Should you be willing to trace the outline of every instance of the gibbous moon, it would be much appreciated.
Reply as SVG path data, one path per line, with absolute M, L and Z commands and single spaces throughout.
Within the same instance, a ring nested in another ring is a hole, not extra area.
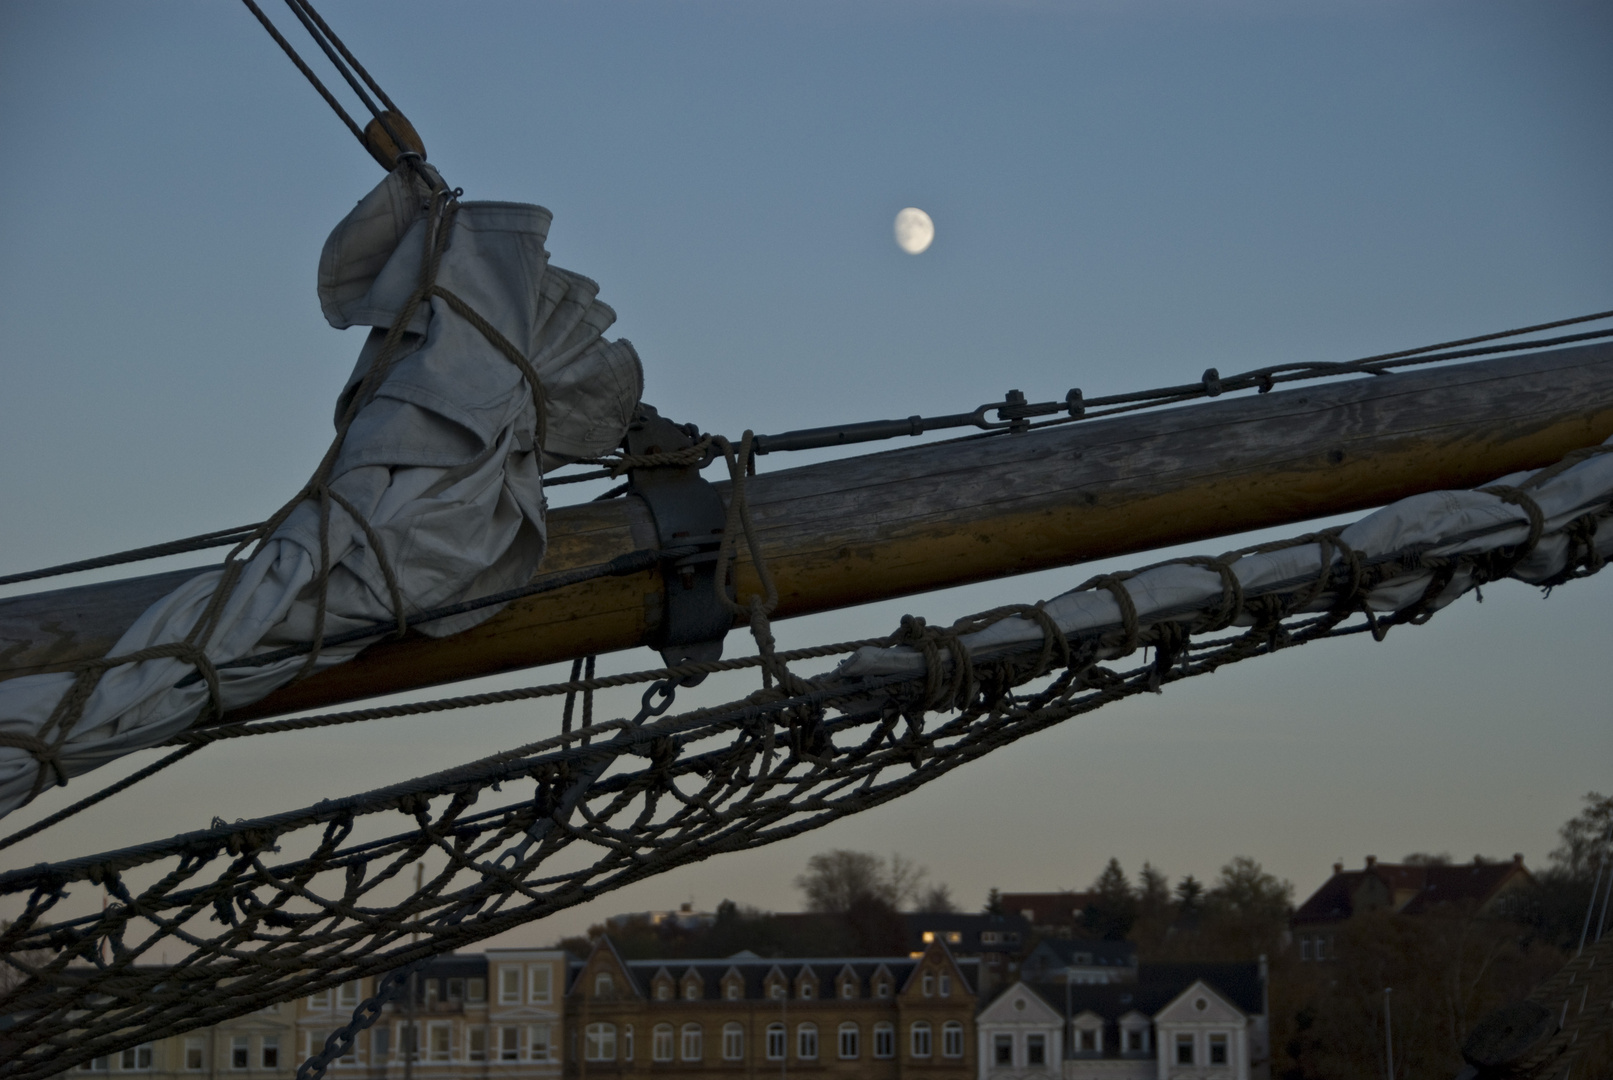
M 901 210 L 896 216 L 894 224 L 894 233 L 896 242 L 901 249 L 909 254 L 916 255 L 925 251 L 932 244 L 935 234 L 935 228 L 932 220 L 926 212 L 915 207 L 908 207 Z

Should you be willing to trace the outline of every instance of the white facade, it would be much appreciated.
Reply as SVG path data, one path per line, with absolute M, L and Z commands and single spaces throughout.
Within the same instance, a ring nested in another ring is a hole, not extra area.
M 1023 983 L 1015 983 L 976 1017 L 980 1080 L 1047 1080 L 1060 1077 L 1064 1054 L 1062 1016 L 1038 994 Z
M 1202 981 L 1197 981 L 1158 1013 L 1153 1020 L 1158 1043 L 1157 1080 L 1250 1080 L 1251 1046 L 1251 1018 Z

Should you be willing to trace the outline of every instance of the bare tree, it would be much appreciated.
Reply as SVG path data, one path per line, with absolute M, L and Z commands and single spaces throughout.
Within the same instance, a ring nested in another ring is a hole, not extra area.
M 839 849 L 810 857 L 804 873 L 795 879 L 795 886 L 803 892 L 808 911 L 845 914 L 861 901 L 875 900 L 895 910 L 914 905 L 931 897 L 935 890 L 924 890 L 928 871 L 900 854 L 894 854 L 887 860 L 871 853 Z M 950 893 L 942 886 L 947 902 L 951 904 Z

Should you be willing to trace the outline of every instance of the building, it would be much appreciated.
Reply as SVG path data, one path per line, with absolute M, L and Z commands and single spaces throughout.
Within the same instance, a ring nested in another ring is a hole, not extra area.
M 415 1080 L 467 1080 L 494 1076 L 506 1080 L 559 1080 L 563 1064 L 565 954 L 556 950 L 492 949 L 483 954 L 449 954 L 433 959 L 416 978 L 414 998 L 388 1004 L 375 1025 L 360 1034 L 350 1054 L 334 1063 L 327 1076 L 355 1080 L 396 1080 L 405 1074 L 405 1055 L 413 1056 L 407 1067 Z M 375 990 L 376 979 L 362 979 L 255 1012 L 200 1031 L 174 1036 L 92 1061 L 67 1075 L 94 1074 L 156 1080 L 265 1080 L 294 1077 L 299 1065 L 323 1046 L 327 1037 L 349 1021 L 355 1008 Z
M 1264 965 L 1258 964 L 1143 964 L 1136 983 L 1100 985 L 1017 981 L 983 1008 L 977 1018 L 978 1080 L 1262 1080 L 1270 1074 Z
M 1063 982 L 1067 980 L 1077 984 L 1102 984 L 1136 981 L 1138 960 L 1135 945 L 1129 942 L 1074 938 L 1045 938 L 1036 945 L 1020 965 L 1019 977 L 1028 982 Z
M 1036 932 L 1055 937 L 1078 936 L 1084 923 L 1085 910 L 1094 900 L 1094 894 L 1087 892 L 1062 891 L 1037 893 L 1000 893 L 999 899 L 1003 912 L 1022 917 Z
M 637 924 L 659 929 L 674 929 L 686 932 L 696 932 L 708 929 L 714 925 L 717 917 L 713 912 L 694 912 L 692 903 L 682 903 L 677 911 L 668 910 L 618 914 L 607 917 L 604 923 L 608 930 L 618 930 Z
M 1019 961 L 1029 946 L 1032 932 L 1030 924 L 1021 916 L 1013 915 L 946 913 L 913 913 L 901 915 L 910 957 L 919 957 L 931 944 L 942 943 L 956 957 L 978 959 L 980 963 L 980 991 L 984 996 L 1017 977 Z
M 1361 870 L 1346 871 L 1341 863 L 1333 863 L 1333 875 L 1297 909 L 1290 922 L 1301 961 L 1313 962 L 1337 957 L 1336 935 L 1340 927 L 1353 917 L 1382 910 L 1411 916 L 1454 910 L 1485 916 L 1504 917 L 1533 880 L 1518 853 L 1510 862 L 1488 862 L 1476 857 L 1472 863 L 1447 865 L 1418 863 L 1402 864 L 1381 863 L 1368 854 Z
M 917 957 L 779 960 L 744 954 L 721 960 L 624 960 L 606 937 L 585 960 L 572 962 L 566 1004 L 567 1048 L 566 1076 L 581 1080 L 660 1075 L 678 1078 L 792 1076 L 969 1080 L 975 1071 L 974 1020 L 978 964 L 955 958 L 942 941 L 933 942 Z

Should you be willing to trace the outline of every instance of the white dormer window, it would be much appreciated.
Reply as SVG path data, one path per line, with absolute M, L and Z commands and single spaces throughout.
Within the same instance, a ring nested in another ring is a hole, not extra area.
M 941 974 L 939 977 L 939 996 L 944 997 L 950 997 L 951 989 L 951 980 L 949 974 Z
M 782 1000 L 785 996 L 785 986 L 781 983 L 775 982 L 770 989 L 770 997 L 775 1000 Z
M 607 997 L 613 994 L 614 986 L 613 977 L 608 973 L 602 972 L 597 974 L 594 983 L 594 996 L 599 997 Z
M 736 980 L 731 980 L 726 987 L 725 994 L 727 1000 L 734 1001 L 740 1000 L 742 995 L 742 985 Z
M 684 998 L 688 1001 L 694 1001 L 700 999 L 700 985 L 693 981 L 689 981 L 684 988 Z
M 664 981 L 657 986 L 656 994 L 657 1000 L 663 1001 L 667 1001 L 671 999 L 671 985 Z
M 889 998 L 891 989 L 889 981 L 881 979 L 876 986 L 876 997 L 881 998 Z
M 842 980 L 840 998 L 849 1000 L 855 998 L 857 988 L 855 982 L 849 979 Z
M 922 995 L 927 998 L 934 996 L 935 986 L 935 978 L 933 974 L 929 973 L 925 973 L 922 979 Z
M 814 996 L 815 987 L 813 983 L 809 982 L 803 982 L 800 987 L 799 994 L 800 998 L 804 1000 L 811 1000 Z

